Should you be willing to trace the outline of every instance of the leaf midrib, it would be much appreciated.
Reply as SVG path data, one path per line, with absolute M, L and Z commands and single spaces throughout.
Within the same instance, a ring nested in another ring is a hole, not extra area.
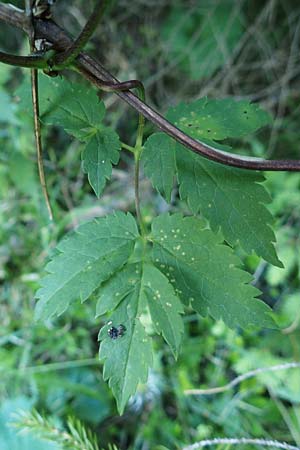
M 52 298 L 61 290 L 71 281 L 75 278 L 82 272 L 84 271 L 85 267 L 91 264 L 92 263 L 87 261 L 85 265 L 81 265 L 79 269 L 71 274 L 67 279 L 65 279 L 63 283 L 48 297 L 47 301 L 48 301 Z M 99 262 L 99 260 L 104 259 L 108 259 L 109 256 L 112 255 L 118 251 L 122 248 L 128 245 L 128 241 L 127 243 L 114 249 L 114 251 L 108 252 L 99 256 L 100 257 L 93 259 L 93 264 Z M 87 257 L 92 257 L 89 255 L 81 255 Z M 46 287 L 42 287 L 42 289 L 47 289 Z M 64 256 L 64 253 L 60 254 Z

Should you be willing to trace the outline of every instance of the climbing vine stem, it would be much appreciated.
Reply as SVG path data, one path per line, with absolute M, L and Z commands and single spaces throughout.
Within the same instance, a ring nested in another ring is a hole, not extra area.
M 117 95 L 154 124 L 163 131 L 194 152 L 206 158 L 225 165 L 252 170 L 279 171 L 300 171 L 300 160 L 266 160 L 258 158 L 241 156 L 227 152 L 211 147 L 206 144 L 196 140 L 183 132 L 165 119 L 148 105 L 136 97 L 130 90 L 132 88 L 125 89 L 125 82 L 124 89 L 118 89 Z M 87 79 L 99 88 L 103 89 L 103 83 L 109 85 L 118 84 L 118 80 L 114 77 L 97 61 L 85 54 L 80 53 L 73 62 L 79 72 Z M 64 52 L 72 45 L 72 41 L 63 29 L 58 26 L 55 22 L 47 20 L 35 20 L 35 29 L 38 37 L 46 39 L 53 44 L 53 48 L 60 52 Z M 0 21 L 7 23 L 28 33 L 28 22 L 22 10 L 0 2 Z M 47 63 L 44 58 L 36 59 L 39 57 L 17 57 L 0 52 L 0 61 L 8 64 L 19 65 L 25 67 L 30 67 L 40 64 L 44 67 Z
M 141 233 L 144 237 L 146 231 L 140 207 L 139 188 L 140 164 L 140 160 L 142 151 L 143 137 L 144 133 L 145 119 L 143 115 L 139 114 L 137 134 L 134 152 L 135 160 L 135 173 L 134 177 L 135 195 L 135 200 L 136 214 Z M 137 88 L 139 98 L 143 101 L 145 101 L 145 91 L 144 87 L 141 83 Z
M 14 66 L 20 67 L 27 68 L 46 69 L 48 66 L 47 61 L 44 56 L 31 55 L 29 56 L 21 56 L 9 54 L 4 52 L 0 51 L 0 62 L 3 63 Z
M 104 14 L 108 5 L 108 0 L 98 0 L 95 5 L 94 9 L 87 22 L 85 26 L 78 37 L 71 45 L 68 49 L 53 58 L 53 65 L 58 67 L 58 69 L 62 69 L 70 65 L 90 39 L 100 21 Z

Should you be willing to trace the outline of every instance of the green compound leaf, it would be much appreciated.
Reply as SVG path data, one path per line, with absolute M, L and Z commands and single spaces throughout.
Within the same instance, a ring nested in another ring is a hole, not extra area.
M 227 167 L 207 160 L 188 151 L 181 145 L 162 133 L 156 133 L 149 138 L 145 144 L 143 155 L 146 173 L 151 179 L 154 187 L 169 200 L 170 196 L 159 181 L 159 174 L 146 169 L 153 166 L 154 154 L 157 160 L 164 161 L 167 150 L 171 155 L 167 155 L 166 162 L 162 164 L 162 178 L 168 170 L 168 180 L 173 180 L 177 176 L 180 197 L 186 201 L 191 211 L 195 214 L 200 212 L 209 220 L 212 230 L 217 232 L 220 228 L 228 243 L 235 245 L 238 241 L 247 253 L 255 253 L 274 265 L 282 267 L 282 263 L 278 259 L 274 246 L 276 239 L 271 226 L 273 218 L 265 205 L 270 203 L 270 196 L 261 183 L 264 179 L 263 175 L 257 172 Z M 215 147 L 220 148 L 218 140 L 241 137 L 270 122 L 268 114 L 246 101 L 238 102 L 231 99 L 219 100 L 213 100 L 201 99 L 189 105 L 184 104 L 170 110 L 167 116 L 169 120 L 185 132 L 195 138 Z M 170 166 L 169 160 L 176 162 Z M 169 181 L 168 188 L 173 184 Z
M 111 178 L 112 170 L 112 164 L 118 164 L 121 147 L 118 135 L 110 128 L 105 126 L 101 123 L 105 115 L 105 108 L 104 103 L 97 98 L 95 91 L 78 84 L 71 84 L 63 80 L 60 79 L 47 81 L 52 85 L 52 92 L 56 93 L 53 98 L 46 85 L 45 87 L 45 95 L 42 101 L 43 109 L 42 119 L 45 123 L 55 125 L 62 126 L 67 133 L 86 143 L 82 156 L 84 172 L 88 174 L 88 180 L 96 195 L 100 196 L 105 186 L 107 180 Z M 59 91 L 60 97 L 56 98 Z
M 100 357 L 104 362 L 104 377 L 109 380 L 110 385 L 117 400 L 119 411 L 122 412 L 130 396 L 135 393 L 138 383 L 146 381 L 149 367 L 152 363 L 152 351 L 151 340 L 147 335 L 140 319 L 142 314 L 148 313 L 153 321 L 153 327 L 156 332 L 162 335 L 171 348 L 175 356 L 177 356 L 183 332 L 182 314 L 183 308 L 168 278 L 147 259 L 147 255 L 140 251 L 141 241 L 134 218 L 130 214 L 118 213 L 82 225 L 57 245 L 57 253 L 46 267 L 47 273 L 37 294 L 36 319 L 45 319 L 62 314 L 76 300 L 86 301 L 92 294 L 98 297 L 96 316 L 110 313 L 110 322 L 117 328 L 121 323 L 125 328 L 124 336 L 113 339 L 106 333 L 111 325 L 104 326 L 98 335 L 102 342 L 100 348 Z
M 260 293 L 256 288 L 250 285 L 251 277 L 248 273 L 238 268 L 240 261 L 233 253 L 230 247 L 223 245 L 221 236 L 217 236 L 209 230 L 204 228 L 202 222 L 194 217 L 183 218 L 180 214 L 171 216 L 167 215 L 160 216 L 154 220 L 152 228 L 152 238 L 154 243 L 153 252 L 154 263 L 163 270 L 175 289 L 176 293 L 185 304 L 189 304 L 202 315 L 210 314 L 214 319 L 222 319 L 229 327 L 242 326 L 267 327 L 276 328 L 271 316 L 271 309 L 264 303 L 255 297 Z
M 255 298 L 259 291 L 250 285 L 251 276 L 237 267 L 239 259 L 233 255 L 231 248 L 222 244 L 222 238 L 203 228 L 202 222 L 194 217 L 184 218 L 179 215 L 158 217 L 153 221 L 152 233 L 147 240 L 139 235 L 135 219 L 131 215 L 120 212 L 82 225 L 58 244 L 56 254 L 46 268 L 48 273 L 42 281 L 37 296 L 36 319 L 45 319 L 62 314 L 70 304 L 78 300 L 85 301 L 92 295 L 97 298 L 96 316 L 106 315 L 108 320 L 99 333 L 100 346 L 99 355 L 104 364 L 104 378 L 108 381 L 117 401 L 119 412 L 122 413 L 128 400 L 135 392 L 139 383 L 146 381 L 149 368 L 153 360 L 151 340 L 143 326 L 143 318 L 151 319 L 153 331 L 162 335 L 176 358 L 180 347 L 183 331 L 183 304 L 191 304 L 196 311 L 203 315 L 210 314 L 217 319 L 221 318 L 230 326 L 274 326 L 270 314 L 270 309 L 262 302 Z M 114 326 L 114 335 L 108 332 Z
M 57 247 L 59 254 L 47 265 L 46 269 L 49 274 L 41 282 L 41 287 L 37 293 L 38 302 L 36 309 L 36 319 L 43 319 L 62 314 L 72 302 L 79 299 L 83 302 L 106 280 L 126 263 L 134 248 L 135 240 L 138 235 L 136 223 L 132 216 L 120 213 L 99 219 L 80 226 L 74 233 L 66 237 Z

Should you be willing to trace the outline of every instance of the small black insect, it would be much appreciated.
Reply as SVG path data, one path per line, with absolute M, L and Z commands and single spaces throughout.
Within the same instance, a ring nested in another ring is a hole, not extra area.
M 126 328 L 124 325 L 120 324 L 117 328 L 113 326 L 108 329 L 108 334 L 111 339 L 116 339 L 119 337 L 123 336 L 126 330 Z
M 111 339 L 117 339 L 118 337 L 118 329 L 116 327 L 112 327 L 108 329 L 108 334 Z

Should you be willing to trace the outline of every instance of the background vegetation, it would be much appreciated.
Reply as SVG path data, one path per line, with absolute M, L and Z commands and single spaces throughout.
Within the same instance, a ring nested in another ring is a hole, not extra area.
M 201 318 L 193 313 L 185 315 L 185 338 L 181 355 L 176 363 L 162 339 L 156 339 L 156 359 L 147 384 L 140 387 L 123 416 L 118 416 L 112 396 L 102 378 L 100 365 L 97 361 L 99 320 L 95 320 L 90 304 L 76 305 L 60 319 L 37 324 L 33 322 L 34 297 L 47 256 L 63 233 L 90 218 L 107 214 L 115 209 L 134 210 L 131 155 L 123 152 L 121 162 L 103 196 L 97 200 L 81 170 L 81 145 L 55 127 L 44 129 L 45 167 L 55 219 L 55 225 L 49 224 L 37 175 L 32 119 L 20 98 L 25 72 L 0 65 L 0 428 L 0 449 L 5 450 L 63 448 L 57 444 L 43 443 L 31 434 L 18 436 L 10 424 L 12 412 L 35 408 L 53 420 L 56 427 L 64 429 L 67 416 L 73 415 L 97 433 L 99 445 L 107 448 L 109 441 L 122 449 L 143 450 L 166 447 L 171 449 L 216 436 L 273 438 L 300 446 L 300 369 L 263 374 L 245 381 L 231 390 L 208 396 L 188 396 L 185 389 L 224 385 L 236 376 L 254 368 L 300 360 L 299 237 L 300 215 L 300 174 L 267 173 L 267 185 L 273 198 L 270 208 L 275 216 L 279 255 L 286 269 L 271 267 L 257 258 L 240 255 L 246 267 L 254 273 L 256 285 L 263 291 L 265 301 L 275 309 L 282 327 L 282 331 L 263 331 L 259 333 L 229 330 L 223 323 Z M 268 0 L 215 1 L 115 0 L 86 50 L 104 62 L 120 80 L 138 78 L 144 82 L 149 103 L 162 113 L 171 105 L 205 96 L 216 98 L 233 96 L 258 102 L 274 116 L 274 125 L 235 148 L 241 153 L 267 157 L 299 158 L 300 86 L 300 6 L 298 1 Z M 84 24 L 94 2 L 58 0 L 55 9 L 56 20 L 75 36 Z M 127 142 L 133 143 L 137 115 L 112 95 L 105 95 L 109 122 Z M 177 209 L 180 204 L 175 191 L 171 208 L 151 188 L 149 180 L 142 178 L 143 209 L 150 220 L 158 212 Z M 25 53 L 28 46 L 22 35 L 1 24 L 0 46 L 7 51 Z

